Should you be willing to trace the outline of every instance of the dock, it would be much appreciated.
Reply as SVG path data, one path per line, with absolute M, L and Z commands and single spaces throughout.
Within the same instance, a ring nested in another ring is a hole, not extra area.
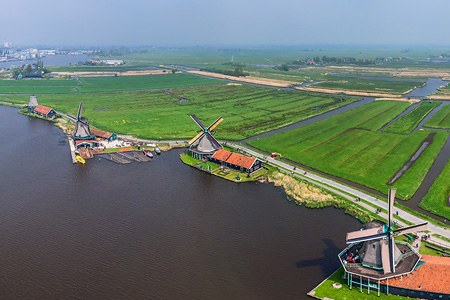
M 72 161 L 75 165 L 77 163 L 75 149 L 75 147 L 73 139 L 69 136 L 68 137 L 68 141 L 70 149 Z

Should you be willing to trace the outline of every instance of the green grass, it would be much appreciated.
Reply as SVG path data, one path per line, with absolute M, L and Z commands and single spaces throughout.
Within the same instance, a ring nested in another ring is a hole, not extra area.
M 190 115 L 194 113 L 206 124 L 210 124 L 221 115 L 225 118 L 217 129 L 217 138 L 239 140 L 266 131 L 284 126 L 353 102 L 359 98 L 307 93 L 293 90 L 282 90 L 245 85 L 240 86 L 222 85 L 208 85 L 157 91 L 112 93 L 86 94 L 43 95 L 38 97 L 39 103 L 53 107 L 59 111 L 74 114 L 76 113 L 79 102 L 83 102 L 85 114 L 94 126 L 106 130 L 124 134 L 129 134 L 143 138 L 161 139 L 192 138 L 199 129 L 191 119 Z M 0 97 L 0 101 L 11 102 L 28 103 L 28 97 L 6 96 Z M 178 102 L 181 97 L 188 98 L 189 102 Z
M 278 152 L 287 158 L 327 173 L 350 180 L 386 193 L 388 189 L 387 182 L 405 163 L 421 144 L 430 132 L 426 131 L 419 131 L 407 136 L 380 132 L 376 131 L 406 108 L 410 104 L 391 101 L 377 101 L 312 124 L 261 139 L 250 141 L 251 145 L 269 152 Z M 402 199 L 409 199 L 417 189 L 444 143 L 448 134 L 444 132 L 437 132 L 434 141 L 411 167 L 394 185 L 398 190 L 398 197 Z
M 406 81 L 375 79 L 365 79 L 353 77 L 343 77 L 341 78 L 328 78 L 329 81 L 323 82 L 313 85 L 313 87 L 329 88 L 334 89 L 352 90 L 359 91 L 379 92 L 390 93 L 404 93 L 417 86 L 421 86 L 424 82 L 418 81 Z
M 394 300 L 411 299 L 411 298 L 393 295 L 389 295 L 381 293 L 379 297 L 377 295 L 377 291 L 371 290 L 370 294 L 367 294 L 367 288 L 363 288 L 363 292 L 360 292 L 359 287 L 354 287 L 351 290 L 348 285 L 346 280 L 342 279 L 343 274 L 344 272 L 342 268 L 340 268 L 328 278 L 317 287 L 315 289 L 315 296 L 316 296 L 322 299 L 326 297 L 330 299 L 341 300 L 368 299 L 366 300 L 377 299 L 382 300 L 386 299 L 390 300 Z M 333 288 L 333 283 L 338 283 L 342 284 L 342 288 L 338 289 Z
M 450 221 L 450 207 L 448 204 L 448 200 L 450 196 L 450 161 L 448 161 L 438 177 L 435 181 L 426 195 L 421 201 L 419 205 L 420 207 L 433 213 L 433 214 L 440 215 Z
M 431 103 L 427 102 L 423 102 L 413 110 L 385 128 L 384 129 L 385 132 L 395 133 L 402 134 L 408 134 L 416 128 L 419 124 L 435 107 L 439 106 L 440 103 L 433 102 Z
M 450 129 L 450 105 L 446 105 L 439 111 L 425 124 L 427 127 L 440 128 Z
M 213 79 L 187 74 L 169 74 L 165 75 L 131 76 L 105 77 L 87 77 L 76 79 L 54 79 L 10 80 L 0 80 L 0 94 L 50 94 L 73 93 L 90 93 L 103 92 L 126 91 L 141 90 L 160 89 L 213 84 L 222 83 L 223 81 L 217 79 Z

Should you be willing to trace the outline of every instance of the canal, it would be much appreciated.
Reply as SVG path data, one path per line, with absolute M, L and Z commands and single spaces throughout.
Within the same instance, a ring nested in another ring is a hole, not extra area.
M 0 206 L 0 264 L 1 268 L 0 285 L 2 299 L 293 299 L 306 299 L 306 293 L 339 266 L 337 254 L 345 245 L 345 232 L 359 228 L 360 224 L 353 218 L 334 208 L 306 209 L 287 201 L 283 190 L 268 184 L 235 184 L 188 167 L 179 161 L 177 150 L 164 153 L 150 162 L 118 165 L 102 159 L 89 160 L 85 166 L 72 165 L 65 135 L 60 130 L 45 121 L 20 115 L 14 108 L 0 106 Z

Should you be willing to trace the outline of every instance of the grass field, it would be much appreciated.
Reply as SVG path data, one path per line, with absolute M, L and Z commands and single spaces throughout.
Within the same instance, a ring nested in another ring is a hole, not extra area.
M 189 116 L 193 113 L 197 114 L 206 124 L 210 124 L 220 115 L 224 116 L 224 121 L 217 129 L 219 138 L 232 139 L 242 139 L 269 130 L 293 123 L 347 104 L 358 99 L 349 97 L 314 94 L 290 90 L 282 90 L 245 85 L 240 86 L 228 85 L 208 85 L 157 91 L 113 93 L 49 95 L 38 96 L 39 103 L 53 107 L 59 111 L 75 114 L 79 102 L 83 102 L 85 115 L 90 119 L 91 124 L 102 129 L 144 138 L 164 139 L 185 138 L 192 138 L 196 133 L 198 128 Z M 11 102 L 27 103 L 29 97 L 9 96 L 0 97 L 0 101 Z M 187 98 L 188 102 L 179 102 L 180 98 Z
M 382 79 L 383 78 L 377 79 L 365 79 L 353 77 L 343 77 L 339 78 L 328 78 L 327 81 L 318 83 L 312 86 L 317 87 L 335 89 L 351 90 L 360 91 L 382 92 L 393 93 L 404 93 L 417 86 L 421 86 L 424 82 L 418 81 L 402 81 Z
M 450 129 L 450 105 L 447 105 L 444 107 L 431 118 L 425 125 L 428 127 L 439 128 L 443 128 Z
M 412 132 L 419 124 L 435 107 L 439 106 L 440 103 L 434 102 L 431 103 L 427 102 L 423 102 L 413 110 L 385 128 L 384 129 L 385 132 L 395 133 L 402 134 L 408 134 Z
M 377 101 L 312 124 L 261 139 L 250 141 L 251 145 L 269 152 L 278 152 L 287 158 L 327 173 L 347 179 L 378 190 L 384 193 L 388 190 L 387 182 L 404 164 L 417 149 L 430 132 L 426 131 L 418 131 L 408 136 L 379 132 L 377 130 L 409 106 L 409 104 L 391 101 Z M 398 190 L 398 197 L 402 199 L 409 199 L 414 193 L 446 140 L 448 133 L 444 132 L 437 132 L 434 138 L 434 142 L 425 150 L 421 156 L 412 166 L 394 185 Z
M 222 83 L 223 81 L 217 79 L 213 79 L 187 74 L 168 74 L 166 75 L 132 76 L 106 77 L 88 77 L 76 79 L 44 79 L 22 80 L 0 80 L 0 94 L 49 94 L 72 93 L 91 93 L 100 92 L 123 91 L 142 90 L 159 89 Z
M 450 160 L 449 160 L 439 176 L 435 181 L 426 195 L 422 200 L 419 205 L 421 207 L 437 215 L 440 215 L 450 221 L 450 207 L 448 203 L 450 195 Z

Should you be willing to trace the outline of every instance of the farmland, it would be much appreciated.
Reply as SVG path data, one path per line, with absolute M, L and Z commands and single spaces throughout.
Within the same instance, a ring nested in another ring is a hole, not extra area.
M 428 127 L 439 128 L 443 128 L 450 129 L 450 105 L 447 105 L 444 107 L 431 118 L 425 125 Z
M 426 195 L 422 200 L 419 205 L 421 207 L 437 215 L 440 215 L 450 221 L 450 205 L 449 207 L 448 202 L 450 195 L 450 187 L 449 183 L 450 173 L 450 161 L 448 161 L 445 167 L 441 172 L 439 176 L 434 182 L 430 189 Z
M 72 93 L 85 93 L 98 92 L 119 91 L 142 90 L 170 88 L 220 83 L 224 81 L 186 74 L 169 74 L 167 75 L 133 76 L 105 77 L 90 77 L 75 79 L 58 79 L 18 80 L 0 80 L 0 94 L 49 94 Z
M 439 106 L 440 103 L 433 102 L 431 103 L 427 102 L 423 102 L 413 110 L 407 114 L 403 116 L 383 130 L 386 132 L 402 134 L 408 134 L 415 129 L 423 118 L 431 112 L 435 107 Z
M 404 93 L 417 86 L 421 86 L 424 82 L 420 81 L 404 81 L 384 79 L 380 78 L 380 79 L 371 78 L 373 79 L 366 79 L 354 77 L 344 77 L 340 78 L 327 78 L 327 81 L 317 83 L 313 87 L 348 90 L 361 91 L 381 92 L 388 93 L 397 93 L 399 94 Z
M 312 124 L 268 137 L 249 142 L 256 147 L 271 152 L 278 152 L 287 158 L 324 172 L 347 179 L 380 191 L 384 193 L 388 190 L 387 182 L 404 164 L 417 149 L 430 132 L 424 131 L 419 131 L 407 136 L 376 131 L 408 107 L 409 103 L 404 103 L 384 101 L 376 101 Z M 422 155 L 402 177 L 395 183 L 394 187 L 398 188 L 398 196 L 402 199 L 409 199 L 416 190 L 438 153 L 447 138 L 447 132 L 437 132 L 434 138 L 434 142 L 426 149 Z
M 79 103 L 83 102 L 85 114 L 93 125 L 102 129 L 144 138 L 162 139 L 191 138 L 199 128 L 190 120 L 190 114 L 196 113 L 206 123 L 211 123 L 221 114 L 225 120 L 218 128 L 218 138 L 238 140 L 266 131 L 284 126 L 336 108 L 357 100 L 357 98 L 306 93 L 293 90 L 282 90 L 244 85 L 221 85 L 217 84 L 182 88 L 167 89 L 156 91 L 112 93 L 44 95 L 39 96 L 39 103 L 53 107 L 58 111 L 75 114 Z M 0 96 L 0 101 L 23 103 L 28 101 L 26 96 Z

